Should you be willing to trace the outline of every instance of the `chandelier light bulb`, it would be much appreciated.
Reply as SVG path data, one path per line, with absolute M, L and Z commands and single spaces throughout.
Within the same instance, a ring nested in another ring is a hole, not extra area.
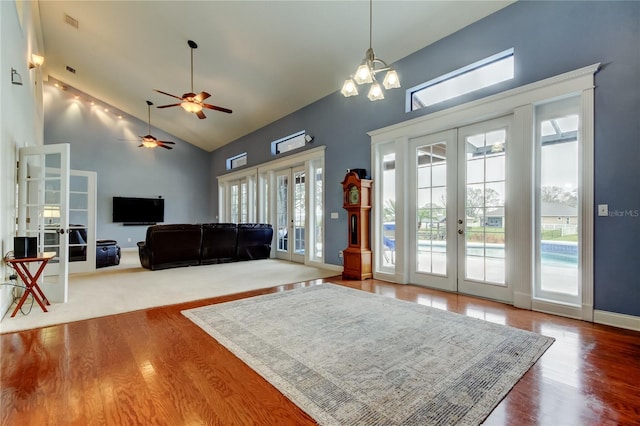
M 372 83 L 373 81 L 372 74 L 371 70 L 369 66 L 366 61 L 360 65 L 356 71 L 354 78 L 355 82 L 359 84 Z
M 373 101 L 380 100 L 384 99 L 384 94 L 381 87 L 380 87 L 379 83 L 375 82 L 371 87 L 369 91 L 368 96 L 369 100 Z
M 384 87 L 388 90 L 389 89 L 397 88 L 401 87 L 400 84 L 399 78 L 396 71 L 394 69 L 390 69 L 386 74 L 384 79 L 383 82 Z
M 352 79 L 351 78 L 346 80 L 345 81 L 341 91 L 341 94 L 346 97 L 354 96 L 358 95 L 358 93 L 356 85 Z

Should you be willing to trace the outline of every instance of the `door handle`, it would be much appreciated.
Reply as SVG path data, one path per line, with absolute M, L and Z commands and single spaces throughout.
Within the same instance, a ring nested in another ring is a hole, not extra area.
M 464 230 L 460 229 L 457 231 L 459 235 L 463 235 L 464 234 Z

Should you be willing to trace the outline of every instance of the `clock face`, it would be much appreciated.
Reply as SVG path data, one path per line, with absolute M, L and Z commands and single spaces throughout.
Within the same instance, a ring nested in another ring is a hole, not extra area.
M 355 186 L 351 186 L 349 190 L 348 199 L 350 204 L 358 204 L 360 201 L 360 195 L 359 188 Z

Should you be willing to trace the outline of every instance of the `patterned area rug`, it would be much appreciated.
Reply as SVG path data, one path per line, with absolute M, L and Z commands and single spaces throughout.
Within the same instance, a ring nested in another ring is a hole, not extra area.
M 331 284 L 309 287 L 183 311 L 185 315 L 245 362 L 322 425 L 473 425 L 481 423 L 522 376 L 555 340 L 533 333 L 411 303 Z

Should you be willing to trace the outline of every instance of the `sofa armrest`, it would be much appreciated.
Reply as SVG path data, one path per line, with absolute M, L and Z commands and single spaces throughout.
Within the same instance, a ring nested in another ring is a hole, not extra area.
M 151 256 L 150 251 L 146 245 L 146 241 L 141 241 L 137 243 L 139 255 L 140 260 L 141 264 L 144 268 L 151 269 Z

